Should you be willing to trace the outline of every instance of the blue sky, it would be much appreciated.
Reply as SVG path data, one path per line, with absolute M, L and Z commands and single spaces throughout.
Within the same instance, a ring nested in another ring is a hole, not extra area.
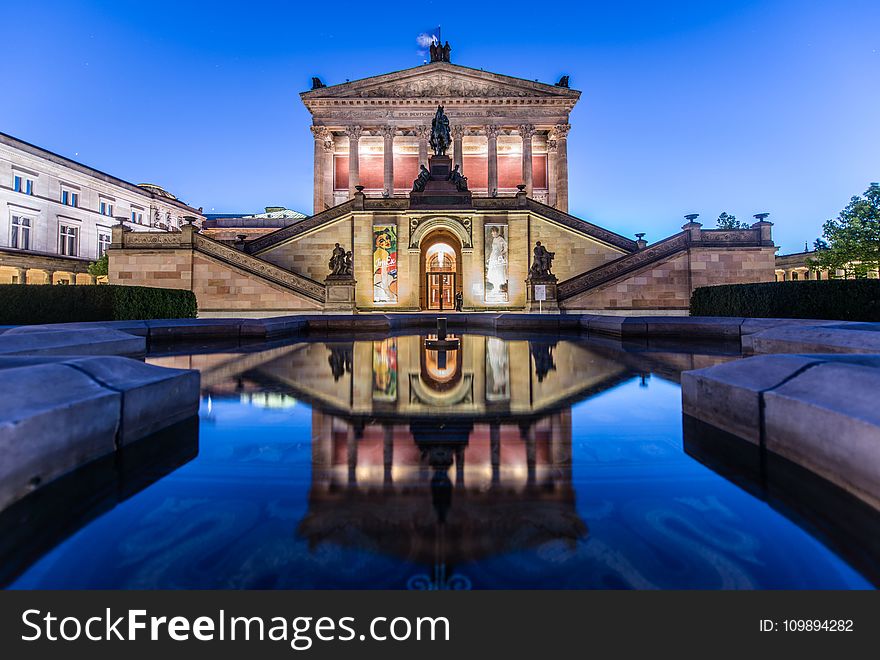
M 583 95 L 571 118 L 570 152 L 571 212 L 627 235 L 643 230 L 652 242 L 677 231 L 686 212 L 699 212 L 707 228 L 722 210 L 746 219 L 758 211 L 770 211 L 777 242 L 787 251 L 797 250 L 820 233 L 821 224 L 880 177 L 880 22 L 880 2 L 867 1 L 585 2 L 549 5 L 532 2 L 481 2 L 478 7 L 446 2 L 334 3 L 307 13 L 294 2 L 80 2 L 6 2 L 0 54 L 4 69 L 0 130 L 133 181 L 156 181 L 195 206 L 229 212 L 255 211 L 266 205 L 282 205 L 310 212 L 312 152 L 309 118 L 298 97 L 315 74 L 329 84 L 419 65 L 417 35 L 438 22 L 453 47 L 452 62 L 549 83 L 566 73 Z

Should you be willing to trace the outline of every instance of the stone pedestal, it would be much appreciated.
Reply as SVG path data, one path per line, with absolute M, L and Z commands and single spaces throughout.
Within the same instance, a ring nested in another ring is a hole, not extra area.
M 326 295 L 324 307 L 325 312 L 347 313 L 351 314 L 356 313 L 355 300 L 355 294 L 356 280 L 350 276 L 346 275 L 330 275 L 325 279 Z
M 526 280 L 527 303 L 526 311 L 530 313 L 536 313 L 540 311 L 544 313 L 560 313 L 557 296 L 557 281 L 556 277 L 551 275 L 549 278 L 536 279 L 530 278 Z M 542 296 L 544 300 L 539 300 Z M 543 292 L 543 296 L 539 295 Z
M 467 209 L 472 208 L 472 193 L 468 190 L 459 191 L 449 178 L 453 169 L 452 159 L 448 156 L 439 156 L 435 155 L 430 157 L 428 167 L 431 176 L 427 182 L 423 191 L 411 191 L 410 196 L 410 207 L 416 209 L 438 207 L 453 209 Z

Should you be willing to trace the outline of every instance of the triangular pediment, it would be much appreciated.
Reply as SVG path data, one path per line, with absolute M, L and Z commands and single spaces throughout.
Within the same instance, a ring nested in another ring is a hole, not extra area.
M 525 97 L 542 98 L 551 97 L 577 99 L 581 92 L 564 87 L 506 76 L 446 63 L 431 63 L 419 67 L 331 86 L 311 90 L 302 94 L 303 100 L 314 100 L 326 98 L 340 99 L 377 98 L 403 99 L 408 98 L 521 98 Z

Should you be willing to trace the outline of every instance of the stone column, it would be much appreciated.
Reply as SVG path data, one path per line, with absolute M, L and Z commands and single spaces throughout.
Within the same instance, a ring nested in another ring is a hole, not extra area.
M 556 208 L 567 213 L 569 209 L 568 188 L 567 136 L 571 126 L 568 124 L 555 125 L 551 136 L 555 139 L 557 147 L 556 168 L 556 195 L 557 199 Z
M 424 164 L 427 168 L 428 154 L 428 142 L 430 131 L 429 127 L 422 125 L 416 128 L 416 133 L 418 140 L 418 151 L 419 165 Z
M 311 129 L 314 140 L 314 154 L 313 207 L 313 213 L 317 213 L 323 210 L 324 198 L 324 168 L 325 164 L 324 153 L 324 143 L 329 132 L 325 127 L 319 126 L 312 126 Z
M 334 175 L 335 171 L 334 150 L 335 146 L 332 133 L 328 131 L 326 139 L 324 140 L 322 153 L 323 161 L 322 171 L 323 177 L 323 182 L 322 187 L 324 195 L 322 210 L 329 208 L 335 205 L 334 196 Z
M 384 139 L 383 155 L 384 175 L 383 179 L 384 183 L 384 187 L 389 197 L 393 197 L 394 193 L 394 165 L 393 161 L 394 157 L 393 150 L 395 131 L 394 126 L 385 126 L 381 129 L 381 133 Z
M 77 283 L 77 273 L 75 272 L 70 272 L 70 285 L 76 285 Z
M 20 284 L 27 284 L 27 268 L 17 268 L 16 271 L 18 282 Z
M 525 190 L 527 197 L 532 197 L 533 193 L 532 147 L 532 138 L 535 132 L 534 126 L 530 124 L 524 124 L 519 127 L 519 132 L 522 138 L 522 172 L 523 182 L 526 186 Z
M 346 129 L 346 134 L 349 139 L 349 196 L 353 198 L 355 191 L 355 187 L 359 185 L 359 139 L 362 134 L 362 128 L 359 126 L 351 126 Z
M 556 208 L 557 200 L 557 141 L 550 139 L 547 144 L 548 156 L 548 205 Z
M 500 127 L 494 125 L 486 125 L 487 145 L 487 160 L 488 182 L 488 197 L 497 194 L 498 186 L 497 138 Z
M 452 126 L 453 144 L 453 166 L 458 165 L 460 173 L 463 173 L 463 145 L 464 127 L 460 125 Z

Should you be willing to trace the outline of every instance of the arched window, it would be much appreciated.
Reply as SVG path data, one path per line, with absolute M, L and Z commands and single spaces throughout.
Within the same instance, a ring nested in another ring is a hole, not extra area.
M 455 272 L 456 268 L 456 256 L 453 248 L 443 243 L 437 243 L 429 248 L 426 255 L 427 259 L 427 272 Z

